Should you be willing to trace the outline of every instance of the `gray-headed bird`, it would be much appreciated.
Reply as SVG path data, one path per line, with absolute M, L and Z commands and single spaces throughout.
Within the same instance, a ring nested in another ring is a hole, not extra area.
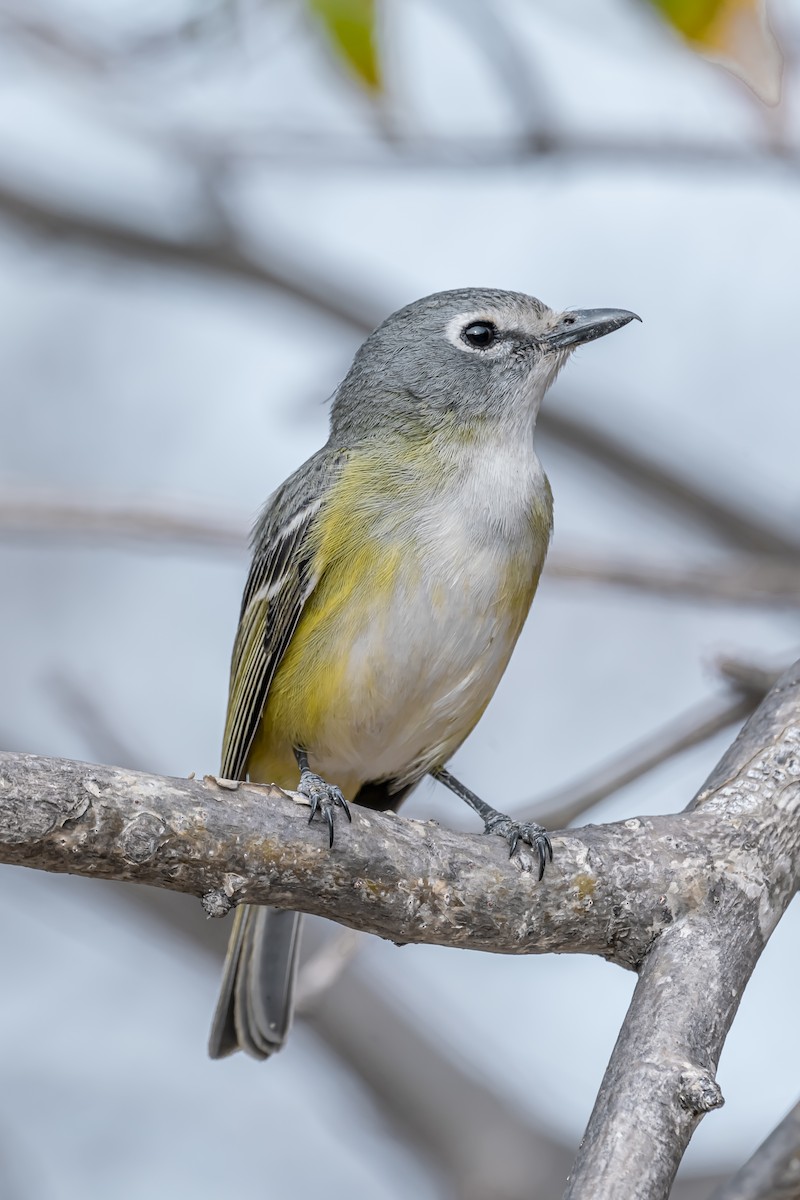
M 534 823 L 517 823 L 477 797 L 444 767 L 476 725 L 503 675 L 536 591 L 552 530 L 552 492 L 533 445 L 540 402 L 574 347 L 616 330 L 636 317 L 617 308 L 556 313 L 534 297 L 498 290 L 471 288 L 434 294 L 395 312 L 365 340 L 333 399 L 329 441 L 270 496 L 254 531 L 252 560 L 234 646 L 221 776 L 295 788 L 310 800 L 311 816 L 324 818 L 333 845 L 335 811 L 350 817 L 348 801 L 378 810 L 393 809 L 429 773 L 473 806 L 489 831 L 507 838 L 511 854 L 522 839 L 538 854 L 540 879 L 552 850 L 546 831 Z M 300 914 L 244 905 L 236 911 L 209 1048 L 213 1058 L 241 1049 L 260 1059 L 280 1049 L 289 1031 L 299 938 Z

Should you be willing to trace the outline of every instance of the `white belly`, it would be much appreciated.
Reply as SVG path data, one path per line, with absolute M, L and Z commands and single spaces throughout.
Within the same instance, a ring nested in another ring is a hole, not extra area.
M 427 589 L 418 586 L 413 592 L 399 588 L 388 609 L 372 615 L 347 655 L 340 703 L 331 711 L 315 747 L 315 758 L 328 778 L 406 779 L 419 777 L 432 765 L 446 761 L 472 729 L 492 695 L 506 666 L 518 633 L 518 625 L 500 617 L 497 604 L 476 604 L 476 590 L 454 586 L 444 597 L 433 597 Z

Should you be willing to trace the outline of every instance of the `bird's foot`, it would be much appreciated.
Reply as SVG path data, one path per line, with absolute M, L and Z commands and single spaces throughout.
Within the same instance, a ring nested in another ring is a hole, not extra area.
M 503 837 L 508 841 L 510 849 L 509 857 L 513 856 L 520 841 L 534 849 L 538 857 L 539 865 L 539 880 L 543 879 L 546 863 L 553 860 L 553 852 L 550 838 L 544 827 L 535 822 L 519 822 L 500 812 L 495 812 L 485 820 L 485 833 Z
M 500 812 L 484 801 L 458 780 L 444 766 L 431 770 L 431 775 L 466 802 L 483 820 L 486 833 L 498 835 L 507 839 L 510 847 L 509 858 L 513 855 L 520 841 L 532 847 L 537 853 L 539 862 L 539 880 L 543 878 L 546 862 L 553 860 L 553 852 L 550 838 L 544 827 L 534 822 L 518 822 Z
M 311 824 L 318 812 L 327 825 L 329 836 L 329 846 L 332 847 L 334 842 L 334 811 L 337 806 L 343 809 L 348 821 L 352 821 L 349 807 L 341 791 L 337 786 L 328 784 L 322 777 L 308 769 L 302 769 L 298 791 L 309 799 L 311 810 L 308 823 Z

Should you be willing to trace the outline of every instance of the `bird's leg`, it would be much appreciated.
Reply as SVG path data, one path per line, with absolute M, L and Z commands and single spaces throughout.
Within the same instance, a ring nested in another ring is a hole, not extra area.
M 553 856 L 551 840 L 546 830 L 536 822 L 518 822 L 498 811 L 481 799 L 444 768 L 437 768 L 430 771 L 431 776 L 440 782 L 469 805 L 484 821 L 485 831 L 506 838 L 510 847 L 511 857 L 520 841 L 527 843 L 537 852 L 539 863 L 539 880 L 543 877 L 547 860 L 552 861 Z
M 341 791 L 337 786 L 328 784 L 322 777 L 310 770 L 307 752 L 300 748 L 295 748 L 294 752 L 300 771 L 300 780 L 298 791 L 309 799 L 311 807 L 309 825 L 318 811 L 326 823 L 329 833 L 329 846 L 333 847 L 334 837 L 334 809 L 337 805 L 343 809 L 349 821 L 352 819 L 349 807 Z

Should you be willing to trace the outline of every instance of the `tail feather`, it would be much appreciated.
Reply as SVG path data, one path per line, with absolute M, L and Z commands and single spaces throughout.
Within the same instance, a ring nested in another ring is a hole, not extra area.
M 291 1026 L 294 987 L 300 938 L 301 915 L 294 912 L 245 905 L 237 909 L 224 966 L 221 989 L 209 1040 L 209 1053 L 212 1058 L 221 1058 L 241 1049 L 257 1059 L 265 1059 L 282 1048 Z

